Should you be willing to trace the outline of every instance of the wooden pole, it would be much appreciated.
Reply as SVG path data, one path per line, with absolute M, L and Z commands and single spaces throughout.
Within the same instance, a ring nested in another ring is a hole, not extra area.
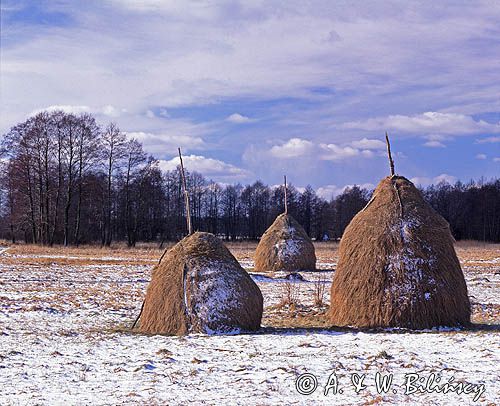
M 286 175 L 284 175 L 284 202 L 285 214 L 289 213 L 288 212 L 287 195 L 287 184 Z
M 192 228 L 191 216 L 190 212 L 190 208 L 189 193 L 188 193 L 186 181 L 184 169 L 182 157 L 180 148 L 178 148 L 179 158 L 180 158 L 181 174 L 183 188 L 185 199 L 185 205 L 187 224 L 188 231 L 188 235 L 191 235 L 193 231 Z
M 391 176 L 394 176 L 395 174 L 394 166 L 394 162 L 392 158 L 389 139 L 387 132 L 385 134 L 386 143 L 387 147 L 387 151 L 390 165 Z

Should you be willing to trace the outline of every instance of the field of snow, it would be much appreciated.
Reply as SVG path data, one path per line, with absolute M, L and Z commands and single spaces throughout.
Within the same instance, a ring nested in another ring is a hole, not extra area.
M 415 332 L 398 330 L 370 331 L 328 329 L 323 316 L 328 304 L 330 283 L 336 263 L 336 244 L 319 244 L 317 248 L 320 273 L 302 273 L 303 280 L 291 283 L 286 275 L 252 275 L 264 294 L 265 306 L 262 329 L 259 333 L 230 336 L 193 335 L 186 337 L 147 336 L 131 333 L 129 329 L 139 311 L 152 268 L 162 253 L 156 249 L 69 249 L 14 246 L 0 252 L 0 404 L 95 405 L 136 404 L 147 405 L 249 404 L 254 405 L 289 404 L 329 404 L 348 405 L 390 403 L 401 404 L 500 404 L 500 245 L 458 244 L 457 249 L 466 278 L 473 308 L 474 328 L 466 331 L 448 330 Z M 252 253 L 254 245 L 229 246 L 242 265 L 252 273 Z M 375 379 L 393 377 L 392 385 L 386 392 L 378 393 Z M 447 382 L 452 390 L 442 394 Z M 317 303 L 318 293 L 325 303 Z

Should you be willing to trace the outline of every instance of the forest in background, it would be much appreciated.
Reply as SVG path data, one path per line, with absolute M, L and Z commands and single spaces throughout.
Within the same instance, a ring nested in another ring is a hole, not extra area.
M 0 239 L 48 245 L 58 244 L 73 245 L 96 243 L 108 246 L 114 241 L 125 241 L 131 247 L 139 241 L 177 241 L 187 233 L 180 170 L 162 171 L 155 158 L 146 154 L 141 143 L 135 139 L 129 139 L 113 122 L 102 129 L 91 114 L 76 115 L 57 111 L 40 113 L 16 125 L 3 137 L 0 148 Z M 191 214 L 194 230 L 211 232 L 227 240 L 258 239 L 284 208 L 284 187 L 271 187 L 258 181 L 248 185 L 221 185 L 187 168 L 186 179 L 191 201 Z M 487 181 L 483 179 L 451 185 L 444 182 L 421 190 L 425 199 L 448 221 L 455 238 L 500 242 L 500 178 Z M 287 190 L 288 210 L 304 227 L 312 239 L 338 239 L 355 214 L 368 202 L 372 191 L 353 186 L 329 201 L 319 197 L 310 185 L 301 192 L 289 184 Z

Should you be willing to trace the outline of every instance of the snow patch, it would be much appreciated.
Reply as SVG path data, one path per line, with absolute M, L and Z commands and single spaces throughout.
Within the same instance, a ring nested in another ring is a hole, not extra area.
M 226 314 L 231 312 L 240 307 L 243 299 L 243 292 L 237 287 L 242 276 L 235 269 L 235 265 L 224 261 L 211 260 L 202 264 L 196 263 L 188 266 L 189 270 L 187 276 L 192 293 L 191 302 L 195 305 L 191 307 L 195 318 L 199 320 L 204 331 L 208 334 L 236 334 L 238 330 L 231 326 L 224 326 L 227 319 Z M 223 326 L 217 329 L 212 328 L 213 325 Z
M 436 262 L 436 257 L 433 253 L 431 247 L 425 245 L 423 247 L 428 253 L 428 258 L 420 258 L 411 247 L 411 243 L 415 243 L 413 233 L 420 225 L 419 220 L 412 217 L 406 217 L 395 223 L 390 231 L 400 233 L 403 243 L 403 247 L 401 251 L 390 255 L 385 270 L 388 275 L 389 281 L 385 290 L 386 294 L 390 294 L 401 304 L 405 304 L 416 301 L 415 292 L 424 284 L 427 286 L 436 286 L 436 281 L 432 276 L 425 273 L 425 270 L 433 267 Z M 426 293 L 425 299 L 430 301 L 430 292 L 428 298 Z
M 275 247 L 277 251 L 278 258 L 283 261 L 291 257 L 296 256 L 300 254 L 300 242 L 291 238 L 289 239 L 283 239 L 276 243 Z

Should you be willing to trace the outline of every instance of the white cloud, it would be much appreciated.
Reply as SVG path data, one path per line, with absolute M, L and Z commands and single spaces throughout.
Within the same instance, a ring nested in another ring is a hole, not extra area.
M 156 156 L 168 155 L 175 151 L 180 147 L 185 151 L 204 149 L 206 146 L 202 138 L 194 136 L 184 135 L 160 134 L 156 134 L 144 132 L 127 132 L 127 136 L 130 138 L 135 138 L 144 145 L 145 150 L 152 153 L 154 152 Z
M 102 115 L 113 118 L 119 117 L 122 113 L 126 113 L 126 109 L 119 109 L 111 105 L 106 105 L 102 107 L 98 108 L 91 107 L 84 105 L 50 105 L 50 106 L 43 108 L 33 110 L 28 116 L 32 116 L 44 111 L 51 112 L 58 111 L 62 111 L 69 114 L 73 114 L 90 113 L 100 115 Z
M 353 121 L 344 123 L 342 127 L 348 129 L 355 129 L 369 131 L 389 131 L 400 132 L 413 134 L 426 135 L 432 134 L 453 136 L 458 135 L 466 135 L 475 134 L 483 132 L 500 132 L 500 125 L 488 123 L 482 120 L 475 120 L 471 117 L 463 114 L 432 112 L 426 112 L 424 113 L 411 116 L 399 115 L 392 115 L 385 117 L 372 118 L 360 121 Z
M 208 4 L 153 0 L 112 0 L 105 2 L 95 2 L 87 8 L 74 8 L 63 1 L 57 2 L 58 7 L 71 15 L 73 23 L 66 27 L 37 26 L 5 24 L 2 30 L 19 40 L 2 46 L 3 102 L 10 112 L 21 109 L 22 116 L 42 103 L 91 105 L 99 103 L 124 106 L 129 110 L 147 109 L 148 105 L 179 106 L 221 101 L 226 97 L 312 97 L 309 88 L 321 86 L 334 88 L 343 99 L 333 107 L 350 113 L 350 120 L 358 120 L 369 107 L 377 106 L 378 111 L 403 111 L 410 106 L 432 104 L 466 109 L 471 103 L 479 109 L 498 104 L 499 81 L 493 56 L 498 54 L 498 44 L 490 40 L 496 28 L 500 10 L 488 4 L 461 5 L 460 11 L 450 6 L 437 16 L 431 5 L 422 4 L 411 13 L 401 4 L 359 3 L 346 7 L 334 2 L 313 6 L 297 2 L 276 3 L 271 7 L 265 2 L 245 2 Z M 169 17 L 167 25 L 158 15 Z
M 317 195 L 322 198 L 326 200 L 330 200 L 334 198 L 343 193 L 346 189 L 351 188 L 356 185 L 351 184 L 340 187 L 333 185 L 328 185 L 320 187 L 316 190 Z M 371 183 L 364 183 L 357 186 L 363 189 L 372 190 L 375 186 Z
M 493 158 L 493 161 L 496 162 L 500 162 L 500 157 L 497 157 Z
M 216 8 L 210 7 L 202 2 L 194 2 L 190 4 L 181 1 L 173 0 L 109 0 L 115 3 L 136 12 L 149 13 L 160 13 L 168 15 L 177 16 L 181 15 L 188 17 L 202 19 L 212 18 L 215 17 Z
M 162 0 L 111 0 L 116 3 L 128 8 L 135 10 L 146 11 L 157 11 L 163 8 L 167 10 L 170 9 L 174 9 L 175 2 Z
M 487 137 L 479 139 L 476 140 L 476 142 L 480 144 L 485 143 L 500 143 L 500 136 L 493 136 L 491 137 Z
M 119 117 L 121 114 L 122 113 L 127 111 L 124 109 L 120 111 L 120 110 L 111 105 L 107 105 L 102 108 L 102 114 L 103 114 L 110 117 Z
M 75 7 L 67 0 L 43 3 L 43 8 L 69 14 L 70 24 L 33 24 L 28 20 L 5 18 L 1 34 L 10 40 L 2 43 L 2 64 L 0 133 L 21 120 L 31 111 L 47 105 L 84 106 L 109 114 L 120 114 L 119 125 L 125 131 L 203 137 L 207 149 L 214 148 L 220 158 L 241 154 L 249 141 L 264 147 L 270 137 L 285 140 L 307 132 L 307 138 L 315 145 L 311 152 L 331 155 L 335 160 L 373 156 L 383 150 L 349 142 L 363 137 L 372 138 L 360 126 L 383 136 L 384 129 L 394 131 L 394 136 L 425 136 L 429 134 L 465 135 L 498 134 L 498 125 L 478 120 L 474 114 L 500 111 L 500 79 L 496 55 L 500 55 L 500 42 L 494 40 L 500 17 L 500 7 L 487 2 L 445 7 L 438 14 L 431 3 L 422 2 L 410 12 L 403 2 L 354 2 L 347 7 L 341 2 L 318 2 L 313 4 L 295 1 L 273 3 L 236 1 L 215 3 L 148 0 L 113 0 L 89 3 L 87 7 Z M 194 122 L 210 121 L 211 106 L 220 106 L 229 113 L 255 115 L 263 125 L 251 133 L 242 133 L 255 126 L 234 126 L 238 136 L 227 142 L 218 142 L 225 135 L 207 127 L 185 132 L 176 130 L 159 108 L 167 109 L 171 116 Z M 445 156 L 429 164 L 436 173 L 445 170 Z M 323 141 L 345 150 L 323 151 L 317 145 Z M 342 184 L 341 178 L 327 179 L 325 174 L 317 174 L 324 181 Z M 333 133 L 343 122 L 359 124 Z M 426 138 L 424 142 L 446 144 L 445 140 Z M 151 152 L 166 154 L 161 145 Z M 289 126 L 280 125 L 287 117 Z M 188 107 L 181 113 L 175 107 Z M 103 111 L 103 106 L 116 108 Z
M 54 105 L 34 110 L 27 116 L 33 116 L 41 112 L 48 111 L 46 112 L 62 111 L 69 114 L 75 114 L 88 113 L 92 111 L 89 106 L 77 105 Z
M 51 112 L 61 110 L 67 113 L 79 114 L 84 113 L 91 113 L 95 115 L 98 122 L 105 126 L 109 120 L 114 120 L 119 116 L 119 125 L 122 130 L 127 133 L 130 138 L 136 138 L 143 144 L 145 151 L 161 158 L 176 151 L 178 147 L 182 147 L 186 151 L 207 149 L 208 146 L 203 139 L 204 134 L 211 133 L 212 129 L 210 125 L 193 123 L 182 119 L 169 119 L 162 116 L 162 111 L 160 111 L 160 117 L 156 117 L 151 110 L 147 110 L 146 113 L 130 113 L 126 109 L 122 109 L 109 105 L 97 108 L 90 107 L 85 105 L 53 105 L 45 108 L 36 110 L 30 113 L 30 116 L 42 111 L 47 111 Z M 141 131 L 126 131 L 126 128 L 138 126 L 145 129 Z M 150 127 L 153 131 L 147 131 Z M 163 129 L 157 130 L 158 126 Z
M 360 152 L 363 156 L 367 158 L 371 158 L 371 157 L 375 156 L 375 153 L 371 150 L 361 150 Z
M 292 185 L 289 182 L 287 187 L 293 186 L 299 193 L 304 193 L 306 189 L 305 187 Z M 272 185 L 269 185 L 269 187 L 273 190 L 284 187 L 283 186 L 283 184 L 276 184 Z
M 385 149 L 386 145 L 383 141 L 375 139 L 371 139 L 363 138 L 363 139 L 356 141 L 354 141 L 350 143 L 353 147 L 367 150 L 376 149 Z
M 319 144 L 322 151 L 321 159 L 324 160 L 334 161 L 338 161 L 354 157 L 360 155 L 360 150 L 349 146 L 342 147 L 335 144 Z
M 445 148 L 446 146 L 443 142 L 452 140 L 452 137 L 449 135 L 432 133 L 425 135 L 424 139 L 428 139 L 427 140 L 423 145 L 427 147 L 434 148 Z
M 183 157 L 183 162 L 186 170 L 193 172 L 198 172 L 208 178 L 213 178 L 214 180 L 229 181 L 236 181 L 248 178 L 251 174 L 246 170 L 227 163 L 220 160 L 197 155 L 187 155 Z M 162 170 L 175 170 L 180 163 L 179 157 L 175 157 L 169 160 L 160 160 L 159 165 Z
M 248 117 L 240 114 L 238 113 L 234 113 L 232 114 L 226 118 L 226 121 L 237 124 L 241 124 L 248 123 L 254 121 Z
M 433 179 L 435 183 L 439 183 L 444 182 L 451 184 L 455 183 L 457 180 L 458 179 L 454 176 L 446 174 L 441 174 Z
M 326 200 L 330 200 L 338 195 L 342 193 L 343 188 L 340 188 L 335 185 L 326 185 L 322 187 L 319 187 L 316 191 L 317 195 L 322 198 Z
M 439 141 L 428 141 L 423 144 L 423 145 L 427 147 L 436 148 L 445 148 L 446 146 L 446 145 Z
M 476 157 L 475 155 L 476 159 L 483 160 L 487 159 L 487 155 L 480 153 L 481 154 L 477 154 Z
M 301 157 L 308 158 L 315 158 L 326 161 L 340 161 L 359 156 L 370 158 L 380 154 L 381 145 L 378 140 L 369 140 L 365 138 L 359 141 L 355 141 L 344 145 L 330 144 L 321 143 L 318 145 L 311 141 L 298 138 L 292 138 L 280 145 L 274 145 L 269 151 L 271 156 L 284 159 Z M 382 143 L 382 146 L 386 145 Z
M 425 177 L 414 177 L 409 180 L 418 186 L 424 186 L 422 187 L 428 186 L 432 184 L 438 184 L 442 182 L 453 184 L 457 181 L 457 177 L 447 174 L 442 174 L 433 178 Z
M 277 158 L 294 158 L 305 155 L 309 154 L 314 148 L 314 144 L 310 141 L 298 138 L 293 138 L 288 140 L 288 141 L 281 145 L 277 145 L 273 146 L 270 150 L 271 155 Z

